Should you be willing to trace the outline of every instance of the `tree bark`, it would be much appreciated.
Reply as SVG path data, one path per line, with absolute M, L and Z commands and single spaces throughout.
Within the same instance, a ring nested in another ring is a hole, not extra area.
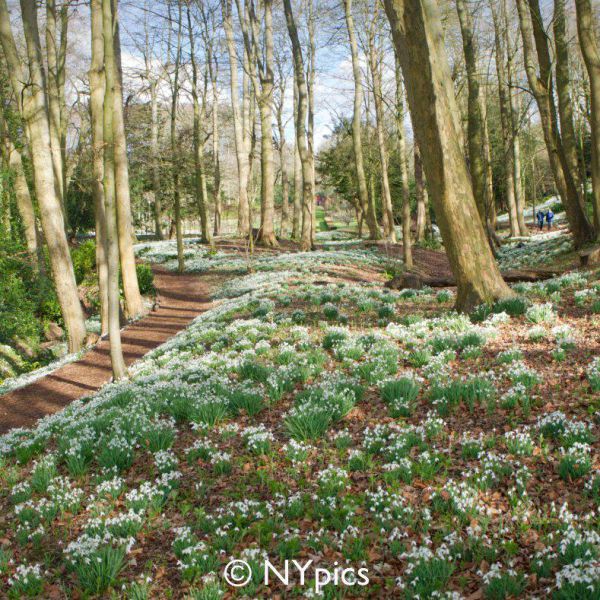
M 259 240 L 263 245 L 273 247 L 277 246 L 274 227 L 274 180 L 273 147 L 272 101 L 274 84 L 273 67 L 273 29 L 272 18 L 273 0 L 263 0 L 263 19 L 260 23 L 254 7 L 254 3 L 250 0 L 247 12 L 242 9 L 241 0 L 236 0 L 237 7 L 246 50 L 250 63 L 249 74 L 258 104 L 261 127 L 261 223 Z M 259 37 L 262 29 L 263 52 L 259 52 Z
M 293 214 L 292 239 L 299 241 L 301 233 L 302 211 L 302 165 L 298 145 L 298 137 L 295 135 L 294 144 L 294 179 L 293 202 Z M 294 110 L 294 122 L 298 122 L 298 86 L 294 81 L 294 92 L 293 96 Z
M 12 32 L 6 0 L 0 0 L 0 40 L 8 67 L 12 88 L 25 123 L 30 146 L 34 171 L 34 186 L 39 207 L 43 231 L 48 247 L 51 268 L 57 295 L 67 332 L 70 352 L 76 352 L 82 347 L 85 336 L 85 325 L 64 227 L 64 219 L 59 195 L 57 191 L 51 156 L 50 129 L 42 63 L 36 4 L 28 0 L 21 0 L 22 17 L 29 69 L 29 79 L 25 78 Z M 32 82 L 25 90 L 24 81 Z
M 108 328 L 110 343 L 110 354 L 114 380 L 122 379 L 127 374 L 122 351 L 120 328 L 119 260 L 119 240 L 117 220 L 116 179 L 116 141 L 114 117 L 117 91 L 117 75 L 114 39 L 113 35 L 114 19 L 111 0 L 101 0 L 105 82 L 103 113 L 103 136 L 104 158 L 103 187 L 106 243 L 108 318 Z M 100 0 L 93 0 L 92 13 L 93 18 L 97 10 L 95 6 Z M 98 27 L 95 22 L 92 27 Z
M 513 294 L 502 278 L 491 251 L 476 205 L 468 171 L 460 144 L 460 126 L 457 119 L 458 111 L 447 58 L 443 44 L 443 32 L 436 2 L 432 0 L 385 0 L 385 6 L 391 26 L 394 41 L 402 66 L 416 140 L 422 152 L 424 165 L 432 201 L 450 264 L 457 281 L 457 309 L 467 311 L 482 302 L 489 303 Z
M 415 140 L 414 145 L 414 162 L 415 184 L 415 189 L 417 208 L 416 233 L 416 242 L 421 242 L 426 239 L 427 231 L 428 196 L 424 178 L 422 160 L 418 145 Z
M 351 51 L 354 85 L 354 95 L 352 129 L 353 147 L 358 187 L 359 202 L 369 230 L 369 239 L 377 240 L 381 238 L 374 205 L 369 196 L 365 174 L 362 141 L 362 128 L 361 115 L 363 99 L 362 78 L 352 11 L 352 0 L 344 0 L 345 17 Z
M 96 266 L 99 290 L 101 326 L 101 335 L 107 335 L 109 328 L 108 293 L 108 274 L 105 213 L 104 204 L 104 137 L 103 112 L 105 89 L 104 64 L 104 46 L 102 20 L 102 0 L 93 0 L 91 4 L 91 41 L 92 47 L 91 62 L 89 74 L 90 92 L 90 112 L 92 143 L 92 192 L 94 200 L 96 233 Z
M 288 32 L 292 45 L 292 49 L 295 81 L 297 89 L 298 107 L 295 126 L 297 145 L 301 163 L 302 173 L 302 227 L 300 239 L 301 249 L 305 251 L 313 249 L 313 221 L 314 199 L 313 191 L 314 163 L 313 151 L 307 131 L 308 89 L 304 68 L 304 59 L 293 14 L 290 0 L 284 0 L 284 7 Z
M 402 230 L 403 258 L 405 266 L 409 269 L 413 267 L 412 245 L 411 234 L 411 218 L 410 195 L 408 176 L 408 162 L 406 150 L 406 138 L 404 126 L 405 103 L 404 102 L 404 89 L 400 62 L 397 53 L 395 53 L 396 104 L 397 148 L 401 176 L 402 196 Z
M 222 0 L 221 4 L 222 8 L 223 21 L 230 66 L 230 77 L 231 99 L 236 156 L 238 172 L 238 234 L 244 237 L 248 236 L 250 232 L 250 225 L 248 191 L 248 175 L 249 171 L 248 158 L 248 147 L 246 141 L 244 119 L 239 101 L 238 67 L 238 63 L 231 16 L 231 0 Z
M 121 274 L 125 303 L 125 313 L 127 317 L 134 318 L 143 313 L 143 303 L 138 284 L 133 245 L 134 237 L 131 209 L 128 163 L 123 106 L 119 27 L 118 23 L 117 0 L 112 0 L 113 36 L 114 50 L 115 92 L 113 96 L 114 105 L 113 109 L 115 178 L 116 205 Z M 110 57 L 105 56 L 105 61 Z
M 558 192 L 563 202 L 576 247 L 579 248 L 593 237 L 593 231 L 580 203 L 577 189 L 568 165 L 560 135 L 554 99 L 550 56 L 545 31 L 543 30 L 538 0 L 517 0 L 517 5 L 523 44 L 525 67 L 529 84 L 538 106 L 542 128 L 552 170 Z M 536 73 L 533 39 L 535 39 L 540 73 Z
M 384 237 L 392 243 L 396 243 L 395 225 L 388 170 L 388 156 L 385 137 L 384 124 L 384 112 L 382 92 L 381 71 L 381 52 L 376 48 L 375 29 L 377 25 L 377 10 L 370 27 L 368 45 L 368 55 L 373 87 L 373 95 L 375 111 L 377 140 L 381 169 L 381 185 Z
M 203 243 L 211 243 L 207 211 L 208 197 L 204 159 L 204 142 L 201 138 L 201 124 L 205 121 L 206 113 L 206 82 L 202 95 L 202 108 L 200 102 L 198 88 L 198 67 L 195 55 L 194 32 L 192 27 L 190 5 L 186 7 L 190 48 L 190 55 L 192 70 L 193 127 L 193 136 L 196 196 L 200 218 L 201 232 L 200 238 Z
M 600 240 L 600 44 L 596 35 L 594 14 L 590 0 L 576 0 L 577 20 L 578 35 L 583 56 L 589 78 L 590 88 L 590 105 L 589 118 L 591 134 L 591 169 L 593 192 L 592 197 L 594 212 L 594 221 L 596 238 Z

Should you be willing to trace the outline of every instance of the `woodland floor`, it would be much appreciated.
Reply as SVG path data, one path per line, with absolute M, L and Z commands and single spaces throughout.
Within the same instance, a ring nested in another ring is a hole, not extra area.
M 0 433 L 4 433 L 12 428 L 32 426 L 38 419 L 58 411 L 74 400 L 92 394 L 112 379 L 108 339 L 103 339 L 79 360 L 66 365 L 30 384 L 12 391 L 0 397 Z M 160 345 L 184 328 L 199 314 L 210 308 L 209 285 L 206 279 L 193 274 L 178 275 L 159 266 L 153 266 L 157 296 L 158 308 L 139 320 L 127 326 L 123 331 L 122 339 L 124 356 L 127 366 L 139 359 L 152 349 Z

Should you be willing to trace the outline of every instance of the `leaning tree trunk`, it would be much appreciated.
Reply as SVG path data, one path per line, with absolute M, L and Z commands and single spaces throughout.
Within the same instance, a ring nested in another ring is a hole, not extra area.
M 594 221 L 597 239 L 600 239 L 600 45 L 596 35 L 594 14 L 590 0 L 575 0 L 577 15 L 577 23 L 579 40 L 590 83 L 590 105 L 589 118 L 591 134 L 591 169 L 593 192 Z
M 26 43 L 29 73 L 29 78 L 25 78 L 10 24 L 10 17 L 5 0 L 0 0 L 0 39 L 7 64 L 12 88 L 25 123 L 31 151 L 36 197 L 38 202 L 44 236 L 47 243 L 54 284 L 68 336 L 69 350 L 74 353 L 82 347 L 85 336 L 85 325 L 64 227 L 63 213 L 56 187 L 51 155 L 50 129 L 41 56 L 41 47 L 37 19 L 36 3 L 25 0 L 21 2 L 23 29 Z M 24 81 L 30 81 L 31 85 L 25 87 Z
M 113 33 L 113 16 L 111 0 L 101 0 L 105 83 L 103 118 L 104 171 L 103 176 L 104 209 L 106 240 L 108 316 L 108 325 L 112 371 L 115 381 L 122 378 L 127 374 L 122 351 L 120 327 L 119 259 L 119 240 L 117 220 L 116 179 L 116 165 L 115 150 L 116 140 L 114 118 L 117 89 L 117 74 Z M 99 0 L 93 0 L 92 15 L 98 10 L 95 6 Z
M 517 0 L 517 5 L 523 44 L 523 54 L 528 81 L 537 104 L 549 159 L 558 192 L 563 202 L 576 247 L 580 247 L 593 237 L 593 231 L 580 203 L 577 189 L 568 165 L 560 135 L 554 100 L 551 65 L 551 61 L 546 34 L 542 26 L 542 19 L 538 0 Z M 540 72 L 539 77 L 536 71 L 533 39 L 535 39 Z
M 143 301 L 139 290 L 133 245 L 134 241 L 134 233 L 132 220 L 127 151 L 123 107 L 122 83 L 120 51 L 120 44 L 117 9 L 117 0 L 112 0 L 114 42 L 114 52 L 115 92 L 113 97 L 114 105 L 113 125 L 115 129 L 114 135 L 116 203 L 121 275 L 125 302 L 126 314 L 130 319 L 139 316 L 143 311 Z M 105 62 L 109 58 L 105 56 Z
M 375 240 L 381 238 L 376 216 L 375 207 L 369 196 L 365 174 L 362 141 L 362 128 L 361 115 L 363 99 L 362 77 L 352 11 L 352 0 L 344 0 L 345 16 L 351 51 L 354 86 L 354 95 L 352 129 L 353 148 L 359 198 L 362 212 L 365 217 L 369 231 L 369 238 Z
M 401 176 L 402 196 L 402 230 L 403 258 L 406 268 L 412 268 L 413 264 L 411 230 L 411 219 L 410 196 L 408 177 L 408 162 L 406 150 L 406 139 L 404 124 L 404 92 L 402 79 L 401 66 L 396 52 L 395 54 L 396 103 L 397 148 Z
M 490 248 L 477 208 L 459 138 L 460 127 L 457 118 L 458 110 L 447 58 L 443 44 L 443 32 L 437 4 L 434 0 L 385 0 L 385 6 L 391 26 L 394 41 L 402 66 L 416 140 L 421 149 L 431 197 L 451 267 L 457 282 L 457 309 L 466 311 L 481 303 L 511 296 L 512 292 L 503 280 Z

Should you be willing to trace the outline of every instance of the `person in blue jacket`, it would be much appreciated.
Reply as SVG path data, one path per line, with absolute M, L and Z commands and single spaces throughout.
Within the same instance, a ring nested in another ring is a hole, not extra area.
M 551 209 L 552 208 L 549 208 L 546 214 L 546 221 L 548 226 L 548 230 L 550 230 L 552 227 L 552 223 L 554 218 L 554 214 Z
M 537 223 L 540 230 L 540 231 L 543 230 L 544 223 L 544 219 L 545 217 L 543 212 L 540 208 L 536 214 Z

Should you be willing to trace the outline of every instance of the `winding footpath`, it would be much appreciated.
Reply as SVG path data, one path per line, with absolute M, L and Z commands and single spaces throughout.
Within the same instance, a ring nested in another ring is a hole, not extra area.
M 14 390 L 0 397 L 0 435 L 15 427 L 30 427 L 41 417 L 57 412 L 76 399 L 93 394 L 112 378 L 108 340 L 104 339 L 79 359 L 56 370 L 26 386 Z M 123 352 L 127 366 L 139 359 L 186 327 L 195 317 L 212 307 L 208 285 L 196 274 L 178 274 L 157 266 L 153 266 L 158 305 L 157 309 L 138 321 L 127 326 L 122 333 Z

